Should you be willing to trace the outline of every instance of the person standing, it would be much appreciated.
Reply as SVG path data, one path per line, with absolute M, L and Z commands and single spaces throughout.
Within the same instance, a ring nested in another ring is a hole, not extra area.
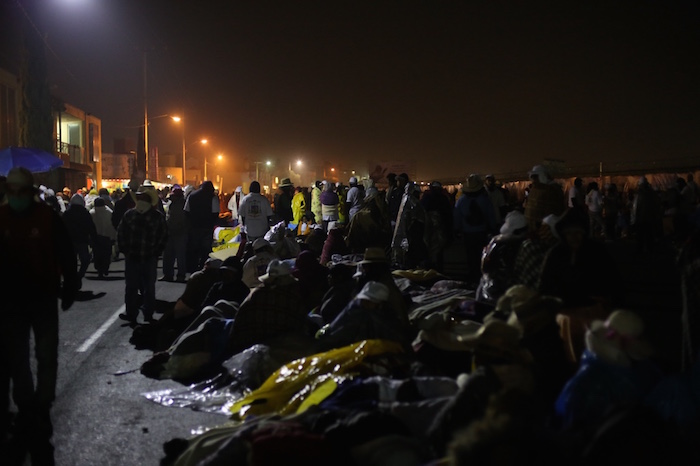
M 80 262 L 80 267 L 78 273 L 78 289 L 82 288 L 82 281 L 92 260 L 90 248 L 94 246 L 97 234 L 95 225 L 91 216 L 85 205 L 85 200 L 81 194 L 76 193 L 71 198 L 68 209 L 63 213 L 62 218 L 67 228 L 76 254 Z
M 243 196 L 242 191 L 242 186 L 237 186 L 234 192 L 229 201 L 227 206 L 231 213 L 232 217 L 233 227 L 237 226 L 240 222 L 238 211 L 239 211 L 239 206 Z
M 598 182 L 591 182 L 588 188 L 589 188 L 585 198 L 585 204 L 587 207 L 590 225 L 589 230 L 590 235 L 594 238 L 596 237 L 605 236 L 605 227 L 602 216 L 603 210 L 603 200 L 599 190 Z
M 567 203 L 569 208 L 575 208 L 585 209 L 585 201 L 586 195 L 583 188 L 583 180 L 579 177 L 574 179 L 574 183 L 570 189 L 569 188 Z
M 116 231 L 112 223 L 111 218 L 113 213 L 111 209 L 106 206 L 106 201 L 101 197 L 94 199 L 94 207 L 89 211 L 96 228 L 96 234 L 93 247 L 94 265 L 98 273 L 98 278 L 101 279 L 108 275 L 112 252 L 112 245 L 116 239 Z
M 303 222 L 304 215 L 306 214 L 306 205 L 305 196 L 302 187 L 297 187 L 292 201 L 293 223 L 298 226 L 299 224 Z
M 112 224 L 116 231 L 125 212 L 135 206 L 135 192 L 138 188 L 138 184 L 135 180 L 131 180 L 128 185 L 124 190 L 124 192 L 119 199 L 114 202 L 114 206 L 112 218 Z M 120 253 L 118 243 L 115 243 L 115 246 L 112 260 L 114 261 L 118 260 Z
M 163 276 L 158 280 L 162 281 L 173 282 L 175 275 L 175 261 L 177 261 L 177 282 L 185 283 L 187 269 L 186 267 L 187 245 L 189 226 L 189 222 L 184 211 L 185 200 L 183 190 L 179 185 L 175 185 L 170 193 L 169 198 L 168 212 L 166 216 L 166 221 L 168 229 L 168 238 L 163 255 Z
M 241 201 L 239 208 L 239 214 L 242 224 L 242 232 L 245 236 L 245 241 L 252 243 L 258 238 L 264 237 L 269 229 L 271 219 L 273 215 L 272 209 L 269 200 L 264 196 L 260 194 L 260 185 L 258 181 L 254 181 L 250 183 L 249 193 Z
M 322 219 L 323 229 L 327 234 L 330 222 L 337 222 L 339 219 L 338 211 L 339 205 L 339 198 L 337 194 L 334 190 L 335 186 L 333 183 L 327 182 L 321 195 Z
M 314 184 L 312 188 L 311 195 L 311 211 L 314 217 L 314 223 L 321 223 L 322 219 L 322 208 L 321 204 L 320 197 L 322 193 L 322 182 L 317 180 Z
M 189 232 L 187 266 L 191 273 L 202 268 L 212 250 L 213 236 L 214 229 L 220 210 L 219 202 L 218 198 L 215 194 L 213 183 L 207 180 L 203 182 L 199 189 L 192 192 L 187 198 L 185 202 L 184 209 L 189 220 L 190 228 Z
M 277 217 L 277 221 L 284 221 L 286 225 L 293 221 L 292 200 L 294 186 L 289 178 L 284 178 L 278 187 L 280 192 L 275 195 L 274 202 L 274 212 Z
M 33 175 L 25 168 L 13 168 L 7 175 L 7 203 L 0 206 L 0 293 L 3 297 L 2 306 L 3 323 L 0 327 L 0 430 L 3 437 L 7 432 L 9 413 L 9 381 L 12 380 L 12 396 L 18 412 L 15 424 L 15 443 L 21 448 L 17 453 L 21 458 L 29 447 L 33 464 L 53 464 L 53 447 L 50 441 L 53 433 L 50 412 L 55 396 L 58 365 L 58 301 L 60 297 L 62 310 L 68 310 L 74 302 L 78 288 L 77 262 L 67 228 L 57 213 L 47 204 L 36 202 Z M 33 332 L 36 361 L 36 387 L 31 370 L 30 332 Z M 13 461 L 4 456 L 2 461 Z
M 495 175 L 490 174 L 485 177 L 485 187 L 494 208 L 494 213 L 496 217 L 496 223 L 500 229 L 503 224 L 507 209 L 507 205 L 504 194 L 496 182 Z
M 489 241 L 489 235 L 493 235 L 498 233 L 493 205 L 485 190 L 480 176 L 476 174 L 470 174 L 462 190 L 463 194 L 458 200 L 454 209 L 454 228 L 463 238 L 466 256 L 468 281 L 473 284 L 478 284 L 480 279 L 481 259 L 482 251 Z
M 360 190 L 358 186 L 358 181 L 356 177 L 352 176 L 349 180 L 350 189 L 347 192 L 346 205 L 348 209 L 348 224 L 357 212 L 361 209 L 364 198 L 363 191 Z
M 136 195 L 136 207 L 127 211 L 124 215 L 117 231 L 117 236 L 120 250 L 125 254 L 125 313 L 118 314 L 121 319 L 136 325 L 140 309 L 146 322 L 152 322 L 155 303 L 155 287 L 157 275 L 157 264 L 159 256 L 164 250 L 168 234 L 166 219 L 159 211 L 154 208 L 150 194 L 147 190 L 140 187 Z M 140 304 L 139 291 L 143 301 Z

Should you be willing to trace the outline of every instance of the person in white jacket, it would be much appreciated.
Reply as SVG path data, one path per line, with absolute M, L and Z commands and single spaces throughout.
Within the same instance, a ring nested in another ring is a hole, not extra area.
M 231 212 L 233 224 L 233 226 L 237 226 L 240 222 L 238 210 L 241 201 L 244 196 L 242 192 L 242 186 L 237 186 L 235 190 L 228 203 L 228 208 Z
M 93 259 L 95 268 L 98 273 L 98 278 L 102 279 L 109 274 L 109 267 L 111 262 L 112 250 L 112 246 L 116 239 L 117 233 L 111 221 L 113 211 L 107 207 L 103 198 L 99 197 L 94 199 L 94 207 L 89 211 L 95 225 L 97 233 L 93 247 Z

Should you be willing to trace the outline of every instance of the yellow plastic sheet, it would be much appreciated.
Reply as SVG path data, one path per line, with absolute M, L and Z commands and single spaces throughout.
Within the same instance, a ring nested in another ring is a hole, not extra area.
M 283 366 L 274 373 L 258 388 L 242 399 L 232 405 L 231 412 L 243 418 L 249 415 L 259 415 L 273 413 L 284 415 L 300 412 L 321 401 L 331 394 L 341 382 L 356 375 L 354 371 L 367 357 L 387 353 L 398 353 L 402 351 L 401 345 L 395 342 L 383 340 L 366 340 L 347 346 L 293 361 Z

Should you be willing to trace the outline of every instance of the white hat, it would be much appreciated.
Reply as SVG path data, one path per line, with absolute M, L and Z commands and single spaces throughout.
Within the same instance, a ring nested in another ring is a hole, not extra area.
M 258 280 L 264 283 L 271 283 L 283 279 L 294 281 L 297 279 L 292 275 L 292 266 L 287 262 L 274 259 L 267 265 L 267 272 L 263 275 L 259 276 Z
M 510 212 L 506 215 L 505 222 L 502 226 L 500 230 L 500 234 L 513 234 L 517 230 L 524 228 L 528 226 L 527 220 L 524 215 L 519 211 L 515 210 Z
M 610 314 L 605 322 L 598 320 L 592 322 L 590 328 L 586 334 L 586 346 L 588 350 L 610 363 L 627 366 L 634 360 L 646 359 L 652 355 L 652 348 L 643 337 L 644 327 L 644 322 L 635 312 L 624 310 L 616 310 Z
M 541 183 L 548 183 L 550 180 L 549 175 L 545 166 L 543 165 L 535 165 L 532 170 L 528 174 L 530 178 L 536 175 Z
M 238 193 L 242 192 L 242 186 L 237 186 L 235 190 L 235 192 L 239 192 Z
M 375 303 L 379 303 L 388 301 L 389 295 L 389 290 L 387 286 L 379 282 L 375 281 L 368 281 L 364 286 L 360 292 L 357 296 L 358 299 L 363 299 L 368 300 Z

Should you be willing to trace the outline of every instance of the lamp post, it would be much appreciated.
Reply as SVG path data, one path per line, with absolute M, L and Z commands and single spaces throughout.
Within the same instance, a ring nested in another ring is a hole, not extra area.
M 185 130 L 184 113 L 183 109 L 183 117 L 176 116 L 172 116 L 173 121 L 178 122 L 176 123 L 181 123 L 182 129 L 182 178 L 181 182 L 183 186 L 186 184 L 186 145 Z
M 269 160 L 264 162 L 260 161 L 255 161 L 254 163 L 256 166 L 256 181 L 260 181 L 259 178 L 259 165 L 263 163 L 265 163 L 265 165 L 269 167 L 271 164 L 271 160 L 270 162 Z
M 209 163 L 207 160 L 206 155 L 204 158 L 204 179 L 205 181 L 208 179 L 207 176 L 207 166 Z M 218 159 L 219 161 L 223 159 L 223 155 L 221 154 L 220 153 L 217 157 L 217 161 Z

